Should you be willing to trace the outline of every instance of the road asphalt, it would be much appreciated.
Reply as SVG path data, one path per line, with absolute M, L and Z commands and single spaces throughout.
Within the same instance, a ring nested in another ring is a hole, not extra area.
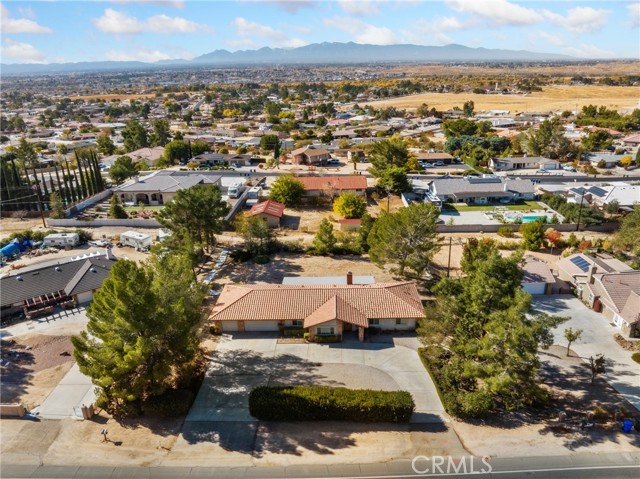
M 3 479 L 31 478 L 36 479 L 63 478 L 76 479 L 85 478 L 98 479 L 141 478 L 139 479 L 204 477 L 219 478 L 329 478 L 394 479 L 418 477 L 452 477 L 459 478 L 468 476 L 507 479 L 519 479 L 524 477 L 538 479 L 602 479 L 635 478 L 640 477 L 640 454 L 580 454 L 569 456 L 486 459 L 487 463 L 483 463 L 481 458 L 474 458 L 472 470 L 470 456 L 455 459 L 450 463 L 448 458 L 407 458 L 385 463 L 359 464 L 307 465 L 281 467 L 146 467 L 60 466 L 22 466 L 1 464 L 0 474 Z M 465 473 L 461 462 L 464 458 Z

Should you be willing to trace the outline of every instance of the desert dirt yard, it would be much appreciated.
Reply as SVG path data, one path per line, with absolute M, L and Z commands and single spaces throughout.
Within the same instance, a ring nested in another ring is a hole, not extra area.
M 464 102 L 470 100 L 474 102 L 476 112 L 483 110 L 508 110 L 512 113 L 522 112 L 568 111 L 580 110 L 583 106 L 591 104 L 619 110 L 630 111 L 634 108 L 640 108 L 640 87 L 625 87 L 584 85 L 580 86 L 558 85 L 556 86 L 543 86 L 543 91 L 520 95 L 496 95 L 465 93 L 426 93 L 373 102 L 369 104 L 376 108 L 391 106 L 412 110 L 424 103 L 439 110 L 446 110 L 457 106 L 461 107 Z

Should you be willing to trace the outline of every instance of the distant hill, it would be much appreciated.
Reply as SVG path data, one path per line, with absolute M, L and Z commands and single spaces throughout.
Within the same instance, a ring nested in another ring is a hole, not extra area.
M 3 74 L 54 73 L 173 67 L 196 65 L 236 66 L 278 64 L 346 64 L 369 63 L 418 63 L 518 61 L 524 62 L 543 61 L 570 61 L 576 58 L 564 55 L 500 49 L 472 48 L 461 45 L 453 44 L 442 46 L 424 46 L 407 44 L 386 46 L 350 43 L 333 43 L 323 42 L 296 48 L 274 48 L 266 47 L 256 50 L 244 50 L 233 52 L 218 50 L 199 56 L 189 61 L 180 59 L 159 61 L 154 63 L 109 61 L 47 64 L 2 64 L 1 69 Z

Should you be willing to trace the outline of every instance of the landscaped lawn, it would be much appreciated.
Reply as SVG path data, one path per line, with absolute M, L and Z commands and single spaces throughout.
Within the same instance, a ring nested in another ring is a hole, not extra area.
M 137 206 L 126 206 L 124 207 L 125 211 L 158 211 L 163 209 L 163 206 L 141 206 L 143 207 Z
M 470 211 L 492 211 L 498 207 L 513 211 L 524 210 L 540 210 L 544 208 L 536 201 L 522 201 L 515 204 L 474 205 L 454 204 L 445 204 L 443 209 L 455 210 L 459 212 Z

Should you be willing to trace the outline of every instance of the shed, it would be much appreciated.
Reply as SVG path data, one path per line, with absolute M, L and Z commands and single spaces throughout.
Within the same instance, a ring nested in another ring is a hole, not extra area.
M 120 242 L 124 245 L 131 246 L 138 250 L 142 250 L 150 248 L 152 243 L 152 239 L 150 235 L 134 231 L 127 231 L 122 233 L 120 237 Z
M 280 220 L 284 213 L 285 205 L 281 203 L 270 200 L 266 200 L 253 206 L 248 214 L 251 216 L 257 216 L 263 219 L 271 227 L 278 227 L 280 224 Z
M 43 244 L 47 246 L 56 246 L 60 247 L 73 246 L 77 246 L 80 242 L 79 233 L 54 233 L 46 236 L 43 240 Z

